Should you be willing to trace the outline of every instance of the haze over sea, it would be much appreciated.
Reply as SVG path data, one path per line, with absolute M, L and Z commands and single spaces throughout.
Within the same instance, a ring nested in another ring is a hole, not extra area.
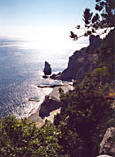
M 44 89 L 39 89 L 36 85 L 41 84 L 45 81 L 42 78 L 43 73 L 42 73 L 44 65 L 44 60 L 48 61 L 51 65 L 53 70 L 53 72 L 61 71 L 65 68 L 66 68 L 68 61 L 68 57 L 72 54 L 75 47 L 72 48 L 74 49 L 58 49 L 58 43 L 57 45 L 57 49 L 40 49 L 36 47 L 37 43 L 39 48 L 39 43 L 27 41 L 22 41 L 7 39 L 0 39 L 0 117 L 8 116 L 8 115 L 12 114 L 18 117 L 18 118 L 22 117 L 26 117 L 32 113 L 38 108 L 39 104 L 38 102 L 31 102 L 27 100 L 30 98 L 38 98 L 43 99 L 44 95 L 48 94 L 51 90 L 50 88 Z M 80 42 L 79 44 L 78 48 L 79 47 L 80 47 Z M 84 41 L 84 45 L 86 44 Z M 83 46 L 82 42 L 81 46 Z M 77 50 L 77 46 L 76 44 L 76 48 Z

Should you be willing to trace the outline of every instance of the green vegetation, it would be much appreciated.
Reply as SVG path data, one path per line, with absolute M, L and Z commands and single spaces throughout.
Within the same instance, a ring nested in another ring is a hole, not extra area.
M 43 128 L 39 129 L 35 126 L 35 124 L 29 122 L 25 119 L 26 120 L 16 120 L 15 117 L 6 117 L 8 118 L 2 119 L 0 121 L 0 157 L 21 157 L 19 156 L 28 157 L 58 157 L 62 152 L 61 146 L 58 143 L 58 137 L 62 136 L 61 135 L 59 130 L 52 124 L 52 125 L 47 123 Z
M 103 41 L 101 46 L 99 46 L 101 47 L 97 49 L 97 53 L 98 57 L 97 63 L 99 67 L 103 68 L 103 70 L 104 76 L 102 82 L 103 80 L 103 84 L 105 82 L 109 82 L 109 83 L 115 80 L 115 43 L 114 45 L 115 39 L 115 28 L 112 30 L 111 30 L 107 36 Z
M 95 9 L 96 11 L 93 15 L 93 13 L 89 11 L 91 10 L 87 8 L 86 10 L 85 8 L 84 14 L 84 18 L 85 26 L 88 28 L 92 28 L 91 33 L 95 33 L 96 30 L 100 28 L 103 29 L 101 28 L 106 28 L 107 31 L 108 28 L 115 27 L 115 1 L 113 0 L 96 0 L 96 4 Z
M 115 1 L 113 0 L 95 0 L 96 2 L 95 11 L 96 9 L 95 13 L 92 13 L 90 9 L 88 8 L 86 8 L 83 15 L 83 19 L 85 24 L 84 31 L 86 31 L 82 34 L 84 35 L 77 36 L 77 34 L 74 34 L 71 30 L 70 34 L 71 33 L 70 37 L 74 39 L 75 40 L 76 40 L 81 37 L 86 36 L 90 36 L 88 35 L 95 34 L 93 35 L 97 34 L 100 35 L 106 33 L 109 29 L 109 31 L 114 28 L 115 28 Z M 80 29 L 81 27 L 82 26 L 78 25 L 77 24 L 76 29 Z M 98 30 L 104 29 L 102 33 L 100 34 Z
M 98 150 L 99 144 L 102 138 L 103 132 L 112 124 L 108 123 L 112 117 L 110 116 L 114 114 L 114 110 L 112 107 L 113 100 L 107 98 L 108 93 L 108 89 L 109 87 L 107 85 L 103 86 L 99 83 L 99 80 L 95 77 L 90 76 L 92 75 L 87 75 L 83 81 L 79 86 L 77 82 L 74 85 L 75 89 L 71 92 L 67 93 L 66 95 L 61 92 L 61 101 L 62 103 L 61 114 L 56 116 L 55 121 L 55 125 L 56 125 L 61 129 L 62 137 L 60 138 L 60 142 L 64 149 L 66 155 L 66 153 L 67 153 L 69 157 L 74 157 L 76 156 L 81 157 L 85 154 L 86 157 L 92 156 L 96 156 L 98 154 Z
M 90 34 L 96 33 L 98 28 L 105 28 L 104 34 L 109 27 L 111 30 L 107 36 L 103 41 L 101 46 L 97 50 L 97 54 L 98 56 L 97 61 L 98 67 L 92 71 L 89 75 L 88 73 L 80 84 L 75 79 L 74 86 L 74 90 L 64 94 L 60 88 L 61 108 L 61 113 L 56 116 L 53 124 L 46 123 L 42 128 L 37 128 L 34 123 L 31 123 L 26 120 L 17 120 L 13 117 L 8 117 L 0 120 L 0 157 L 21 157 L 19 156 L 28 157 L 83 157 L 84 155 L 87 157 L 94 157 L 98 154 L 100 142 L 107 128 L 111 126 L 115 126 L 115 107 L 114 100 L 109 93 L 112 87 L 113 88 L 111 84 L 114 83 L 115 74 L 114 69 L 115 51 L 115 47 L 114 43 L 115 39 L 115 2 L 112 0 L 96 0 L 96 9 L 100 14 L 95 14 L 91 13 L 89 9 L 84 10 L 84 18 L 86 30 L 85 34 L 82 36 L 92 35 Z M 71 38 L 78 39 L 77 35 L 71 32 Z M 80 29 L 79 24 L 76 29 Z
M 114 84 L 115 76 L 115 44 L 114 46 L 115 38 L 115 2 L 112 0 L 96 0 L 96 8 L 97 12 L 93 15 L 90 11 L 90 9 L 86 9 L 84 12 L 85 32 L 84 34 L 78 37 L 77 35 L 72 32 L 70 37 L 76 40 L 80 37 L 89 35 L 94 34 L 98 34 L 98 29 L 104 28 L 104 32 L 102 34 L 107 32 L 108 29 L 110 31 L 103 41 L 100 47 L 97 48 L 97 63 L 98 67 L 94 69 L 91 73 L 86 75 L 80 85 L 76 80 L 74 84 L 75 89 L 71 92 L 65 94 L 60 89 L 61 99 L 61 103 L 62 107 L 61 109 L 61 113 L 55 117 L 55 125 L 59 127 L 61 131 L 62 135 L 59 141 L 63 148 L 65 153 L 70 157 L 81 157 L 85 155 L 87 157 L 92 157 L 98 155 L 99 149 L 99 145 L 102 139 L 103 135 L 107 128 L 111 126 L 115 126 L 115 122 L 114 121 L 115 117 L 115 113 L 114 98 L 108 96 L 111 88 L 115 88 L 111 85 Z M 80 24 L 75 28 L 80 29 Z

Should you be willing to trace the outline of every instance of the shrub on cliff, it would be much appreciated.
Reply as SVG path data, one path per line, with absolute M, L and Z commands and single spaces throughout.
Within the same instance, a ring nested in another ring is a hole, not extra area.
M 16 120 L 16 118 L 12 117 L 8 117 L 4 119 L 0 119 L 0 157 L 22 157 L 20 156 L 27 157 L 59 157 L 62 152 L 62 150 L 58 143 L 58 136 L 60 136 L 60 132 L 55 126 L 50 124 L 46 124 L 43 128 L 39 129 L 32 123 L 28 122 L 26 121 L 28 120 Z
M 88 75 L 79 86 L 76 82 L 74 85 L 75 89 L 69 93 L 65 94 L 61 91 L 61 103 L 62 107 L 61 110 L 61 114 L 56 116 L 54 124 L 55 123 L 60 129 L 62 134 L 62 136 L 59 140 L 61 145 L 63 146 L 66 155 L 67 153 L 69 157 L 74 157 L 76 156 L 81 157 L 85 155 L 87 157 L 92 157 L 97 155 L 98 151 L 99 144 L 101 140 L 102 136 L 103 133 L 109 125 L 108 120 L 109 122 L 112 117 L 111 116 L 114 110 L 113 111 L 112 104 L 113 100 L 107 98 L 108 92 L 108 86 L 102 86 L 97 78 L 90 75 Z
M 109 33 L 103 41 L 101 46 L 97 49 L 98 59 L 97 61 L 98 67 L 104 68 L 106 82 L 111 82 L 115 80 L 115 43 L 114 45 L 115 41 L 115 27 L 114 29 L 109 32 Z

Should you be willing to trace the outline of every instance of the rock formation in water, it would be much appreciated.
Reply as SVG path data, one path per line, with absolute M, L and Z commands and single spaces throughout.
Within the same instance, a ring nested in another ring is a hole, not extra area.
M 102 41 L 99 36 L 97 36 L 91 35 L 89 39 L 89 46 L 81 49 L 82 50 L 75 51 L 73 55 L 70 57 L 69 58 L 68 67 L 62 72 L 61 76 L 61 80 L 66 81 L 71 81 L 73 79 L 77 79 L 77 80 L 81 81 L 86 74 L 86 73 L 91 71 L 96 67 L 96 63 L 95 61 L 97 57 L 97 55 L 95 51 L 100 45 Z
M 45 62 L 45 66 L 43 71 L 45 75 L 51 75 L 52 70 L 50 65 L 46 60 Z

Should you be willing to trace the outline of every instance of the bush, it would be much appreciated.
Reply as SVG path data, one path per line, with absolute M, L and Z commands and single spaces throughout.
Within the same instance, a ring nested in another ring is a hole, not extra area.
M 58 136 L 60 136 L 60 132 L 53 124 L 49 124 L 47 123 L 44 127 L 40 129 L 36 127 L 34 123 L 31 123 L 26 120 L 18 120 L 14 117 L 11 116 L 0 120 L 0 156 L 3 157 L 21 157 L 19 156 L 28 157 L 59 157 L 62 152 L 62 150 L 58 143 Z
M 81 157 L 85 154 L 86 157 L 95 156 L 97 155 L 98 151 L 99 144 L 101 140 L 103 134 L 106 129 L 109 125 L 108 126 L 108 121 L 112 118 L 111 115 L 113 112 L 112 104 L 113 100 L 107 99 L 108 90 L 108 86 L 102 86 L 96 77 L 92 77 L 91 75 L 88 75 L 79 86 L 77 82 L 75 84 L 74 82 L 75 90 L 66 94 L 61 93 L 61 101 L 62 105 L 61 114 L 56 117 L 54 123 L 60 128 L 62 135 L 63 136 L 59 139 L 60 143 L 63 147 L 66 155 L 67 153 L 69 157 L 74 157 L 76 156 Z

